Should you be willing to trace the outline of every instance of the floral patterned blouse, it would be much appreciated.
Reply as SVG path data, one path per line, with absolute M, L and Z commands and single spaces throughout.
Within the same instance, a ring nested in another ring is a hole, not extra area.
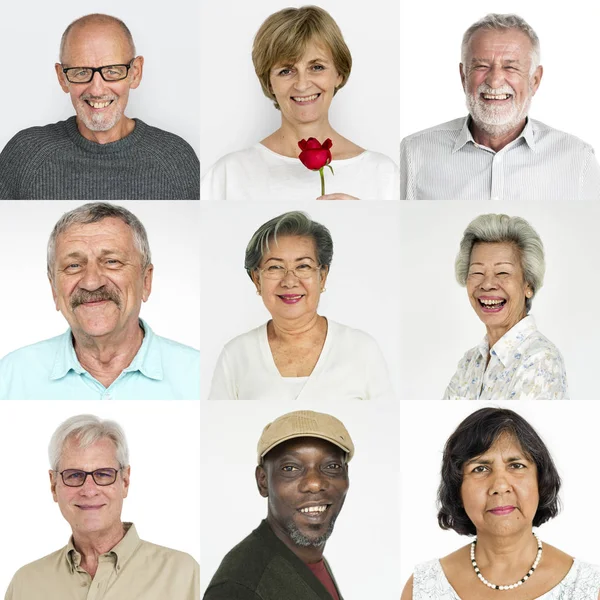
M 473 399 L 491 400 L 524 399 L 553 400 L 568 399 L 568 391 L 565 368 L 562 356 L 554 344 L 538 331 L 533 316 L 526 316 L 496 342 L 490 352 L 487 335 L 480 344 L 466 353 L 459 363 L 456 371 L 444 395 L 444 399 Z M 491 358 L 487 364 L 488 352 Z
M 597 600 L 600 592 L 600 568 L 575 559 L 571 568 L 561 582 L 548 592 L 532 600 Z M 461 600 L 447 579 L 438 559 L 415 566 L 413 581 L 413 600 Z

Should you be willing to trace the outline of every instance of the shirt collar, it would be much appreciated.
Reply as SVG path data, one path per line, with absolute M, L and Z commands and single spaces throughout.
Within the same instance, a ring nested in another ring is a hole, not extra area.
M 487 358 L 488 352 L 499 359 L 505 368 L 514 360 L 520 356 L 518 349 L 521 345 L 529 336 L 537 331 L 534 316 L 528 315 L 520 321 L 502 336 L 494 345 L 490 350 L 487 335 L 477 347 L 482 357 Z
M 162 359 L 158 340 L 148 324 L 144 320 L 139 319 L 140 325 L 144 331 L 144 338 L 140 348 L 129 366 L 124 369 L 123 373 L 139 371 L 145 376 L 151 379 L 162 380 L 163 376 Z M 70 327 L 59 339 L 55 362 L 50 376 L 50 380 L 57 380 L 66 376 L 71 370 L 80 375 L 87 372 L 81 365 L 74 350 L 72 332 Z
M 138 535 L 134 524 L 127 522 L 123 524 L 125 535 L 121 541 L 103 556 L 109 556 L 114 559 L 114 568 L 119 572 L 133 555 L 141 541 Z M 81 561 L 81 554 L 75 549 L 72 535 L 65 549 L 67 562 L 71 573 L 75 572 L 79 568 Z
M 471 116 L 465 117 L 463 125 L 455 142 L 452 152 L 453 154 L 459 150 L 468 143 L 471 142 L 474 146 L 476 143 L 469 128 L 469 125 L 471 121 Z M 516 143 L 521 138 L 523 138 L 529 147 L 533 150 L 535 146 L 535 139 L 532 121 L 527 116 L 526 124 L 522 132 L 509 146 Z

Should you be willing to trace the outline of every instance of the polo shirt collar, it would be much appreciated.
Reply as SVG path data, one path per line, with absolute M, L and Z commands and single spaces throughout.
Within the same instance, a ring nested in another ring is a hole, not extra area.
M 120 571 L 133 555 L 141 541 L 138 535 L 134 524 L 126 522 L 123 526 L 125 530 L 125 535 L 120 542 L 105 554 L 105 556 L 109 555 L 114 558 L 114 568 Z M 81 554 L 75 549 L 73 539 L 72 535 L 65 549 L 66 553 L 66 557 L 71 573 L 75 572 L 79 568 L 81 561 Z
M 477 347 L 481 355 L 487 360 L 488 351 L 492 355 L 497 357 L 506 369 L 512 362 L 520 357 L 519 348 L 528 337 L 537 331 L 535 321 L 533 316 L 529 315 L 522 319 L 499 339 L 490 350 L 487 335 Z
M 462 148 L 468 143 L 470 142 L 475 145 L 476 143 L 469 128 L 469 125 L 471 121 L 471 116 L 465 117 L 463 125 L 455 142 L 452 152 L 453 154 Z M 527 116 L 526 124 L 522 132 L 509 146 L 518 142 L 519 138 L 523 138 L 529 147 L 533 150 L 535 146 L 535 138 L 531 119 Z
M 144 331 L 144 338 L 140 348 L 129 366 L 124 369 L 123 373 L 138 371 L 150 379 L 163 380 L 162 360 L 159 341 L 145 320 L 139 319 L 140 325 Z M 73 343 L 72 332 L 70 327 L 63 335 L 59 336 L 55 362 L 50 376 L 51 380 L 63 379 L 71 370 L 80 375 L 87 373 L 79 361 L 75 352 Z

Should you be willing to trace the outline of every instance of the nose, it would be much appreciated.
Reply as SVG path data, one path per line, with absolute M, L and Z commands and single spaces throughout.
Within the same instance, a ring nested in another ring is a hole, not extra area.
M 101 76 L 100 72 L 94 72 L 92 80 L 88 85 L 87 92 L 91 94 L 96 96 L 100 96 L 104 94 L 106 90 L 105 83 Z
M 285 275 L 282 279 L 280 283 L 283 287 L 292 287 L 296 286 L 298 281 L 298 277 L 297 277 L 292 269 L 288 269 Z
M 317 467 L 312 469 L 308 469 L 301 482 L 300 491 L 312 493 L 317 493 L 324 491 L 328 488 L 328 483 L 323 474 Z
M 89 291 L 94 291 L 103 286 L 106 282 L 103 272 L 94 261 L 89 261 L 87 264 L 83 275 L 79 282 L 79 287 Z
M 504 472 L 499 472 L 501 473 L 497 473 L 490 483 L 489 495 L 500 495 L 512 492 L 512 487 Z
M 296 78 L 294 86 L 299 92 L 306 91 L 312 85 L 310 80 L 309 73 L 302 69 L 299 69 Z
M 497 288 L 497 281 L 496 277 L 493 273 L 489 273 L 484 276 L 480 284 L 480 289 L 488 291 Z
M 79 491 L 81 495 L 90 496 L 96 495 L 98 492 L 98 487 L 93 478 L 91 474 L 87 474 L 83 485 L 79 487 Z
M 505 78 L 503 70 L 501 65 L 493 64 L 488 72 L 486 79 L 486 84 L 493 89 L 497 89 L 501 87 L 505 82 Z

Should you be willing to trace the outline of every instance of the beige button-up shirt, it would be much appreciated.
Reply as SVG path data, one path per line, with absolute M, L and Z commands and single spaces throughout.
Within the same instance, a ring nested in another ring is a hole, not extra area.
M 5 600 L 200 600 L 199 567 L 196 561 L 188 554 L 153 544 L 140 539 L 133 524 L 126 523 L 126 535 L 113 549 L 99 557 L 98 569 L 93 579 L 80 565 L 81 555 L 74 547 L 72 538 L 64 548 L 19 569 L 13 578 L 6 593 Z

